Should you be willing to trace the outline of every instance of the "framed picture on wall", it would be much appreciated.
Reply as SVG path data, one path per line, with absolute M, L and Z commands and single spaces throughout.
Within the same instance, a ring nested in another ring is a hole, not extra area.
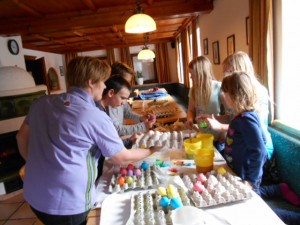
M 219 41 L 216 41 L 212 43 L 213 55 L 213 63 L 216 64 L 220 64 L 220 60 L 219 49 Z
M 203 46 L 204 52 L 203 50 L 204 54 L 204 55 L 208 55 L 208 38 L 205 38 L 203 41 Z
M 227 37 L 227 55 L 230 55 L 234 53 L 235 51 L 235 36 L 234 34 Z

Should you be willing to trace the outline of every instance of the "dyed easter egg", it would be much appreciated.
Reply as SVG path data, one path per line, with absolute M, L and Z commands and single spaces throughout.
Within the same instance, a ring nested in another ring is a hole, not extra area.
M 121 175 L 118 179 L 118 182 L 120 186 L 123 186 L 125 182 L 125 178 L 122 176 Z
M 170 200 L 167 196 L 163 196 L 160 200 L 160 205 L 165 208 L 169 206 L 170 202 Z
M 193 185 L 193 189 L 198 192 L 201 193 L 205 190 L 205 187 L 201 184 L 202 183 L 198 181 Z
M 197 180 L 201 182 L 202 183 L 206 182 L 207 180 L 206 176 L 202 173 L 200 173 L 197 178 Z
M 133 178 L 131 176 L 127 176 L 129 177 L 126 177 L 126 183 L 130 185 L 131 184 L 133 183 Z
M 172 198 L 170 202 L 170 205 L 175 209 L 179 208 L 183 206 L 180 200 L 178 199 L 180 198 Z
M 141 165 L 141 167 L 143 170 L 147 170 L 149 168 L 149 164 L 144 161 Z
M 135 166 L 133 164 L 129 164 L 127 167 L 128 170 L 134 170 Z
M 127 174 L 127 169 L 125 168 L 121 168 L 120 171 L 121 175 L 126 176 Z
M 223 177 L 226 173 L 226 170 L 222 167 L 220 167 L 217 169 L 217 173 L 223 175 Z
M 157 193 L 162 196 L 166 196 L 167 194 L 166 188 L 162 187 L 160 187 L 157 189 Z
M 167 194 L 170 199 L 173 198 L 179 197 L 178 196 L 177 190 L 174 185 L 170 184 L 169 184 L 167 188 Z
M 127 172 L 127 176 L 133 176 L 133 170 L 132 169 L 128 169 Z
M 141 176 L 141 170 L 139 168 L 135 168 L 137 169 L 134 169 L 134 175 L 138 177 Z

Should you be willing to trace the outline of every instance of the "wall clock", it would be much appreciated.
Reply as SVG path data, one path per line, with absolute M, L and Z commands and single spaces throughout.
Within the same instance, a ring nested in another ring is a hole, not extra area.
M 10 40 L 8 40 L 8 48 L 10 53 L 14 55 L 18 55 L 19 51 L 19 46 L 16 40 L 12 39 Z

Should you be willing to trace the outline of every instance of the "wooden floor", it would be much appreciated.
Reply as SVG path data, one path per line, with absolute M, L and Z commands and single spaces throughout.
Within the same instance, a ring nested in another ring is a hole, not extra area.
M 35 215 L 30 208 L 27 202 L 24 200 L 22 192 L 19 192 L 14 196 L 4 200 L 0 200 L 0 225 L 43 225 L 37 219 Z M 88 217 L 88 221 L 87 225 L 99 225 L 100 223 L 100 209 L 95 209 L 90 212 Z

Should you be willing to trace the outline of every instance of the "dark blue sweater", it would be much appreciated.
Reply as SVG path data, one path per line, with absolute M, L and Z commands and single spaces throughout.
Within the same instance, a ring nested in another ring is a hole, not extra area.
M 242 113 L 235 116 L 231 121 L 227 134 L 226 142 L 226 146 L 224 152 L 224 156 L 228 164 L 238 176 L 252 184 L 254 190 L 258 188 L 261 182 L 262 177 L 263 173 L 263 166 L 267 158 L 267 152 L 265 147 L 266 139 L 261 127 L 260 119 L 256 112 L 248 111 Z

